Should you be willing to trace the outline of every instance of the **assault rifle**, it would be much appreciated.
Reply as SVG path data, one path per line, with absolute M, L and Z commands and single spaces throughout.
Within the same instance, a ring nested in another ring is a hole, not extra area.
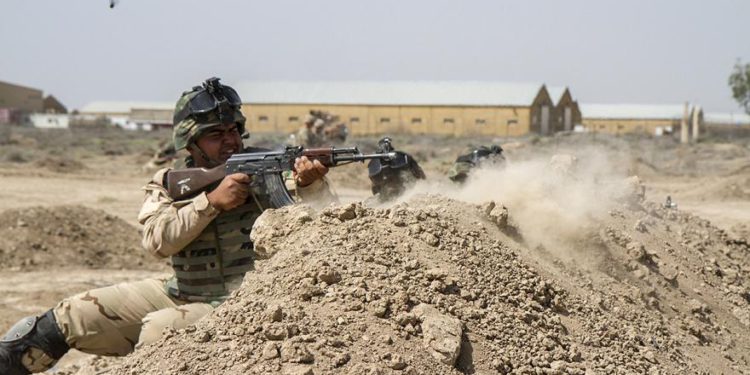
M 305 156 L 312 161 L 317 160 L 325 166 L 330 167 L 373 159 L 390 160 L 398 156 L 394 152 L 370 154 L 362 154 L 356 147 L 342 148 L 304 148 L 300 146 L 288 146 L 280 150 L 243 153 L 238 153 L 231 156 L 226 163 L 210 169 L 202 168 L 191 168 L 168 171 L 166 181 L 169 196 L 176 200 L 181 200 L 212 188 L 227 175 L 238 173 L 244 173 L 252 177 L 251 187 L 261 187 L 268 196 L 274 209 L 295 203 L 286 187 L 281 173 L 293 170 L 295 159 L 299 157 Z

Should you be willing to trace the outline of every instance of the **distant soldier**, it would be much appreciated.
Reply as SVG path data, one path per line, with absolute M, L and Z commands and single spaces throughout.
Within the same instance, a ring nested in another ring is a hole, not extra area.
M 495 164 L 501 165 L 505 163 L 505 158 L 503 154 L 503 149 L 497 145 L 493 145 L 489 147 L 481 146 L 473 150 L 472 152 L 458 157 L 449 171 L 448 176 L 453 182 L 462 183 L 467 179 L 470 171 L 476 167 Z
M 295 143 L 307 147 L 317 147 L 334 145 L 345 142 L 348 135 L 348 129 L 344 123 L 336 123 L 339 117 L 323 111 L 310 110 L 308 115 L 306 115 L 303 125 L 295 135 Z
M 315 127 L 316 122 L 320 121 L 313 113 L 311 110 L 310 114 L 306 115 L 304 122 L 302 126 L 299 130 L 296 135 L 296 144 L 307 147 L 319 147 L 322 143 L 322 139 L 320 135 L 316 132 Z
M 160 143 L 157 150 L 154 154 L 152 158 L 141 168 L 145 171 L 152 172 L 157 170 L 168 166 L 177 156 L 177 152 L 175 148 L 174 143 L 170 140 L 165 140 Z
M 410 154 L 395 150 L 390 137 L 384 137 L 378 143 L 377 153 L 384 153 L 393 152 L 397 155 L 394 159 L 386 161 L 375 159 L 371 160 L 368 165 L 368 174 L 372 184 L 372 192 L 381 202 L 393 199 L 400 195 L 408 188 L 414 185 L 417 180 L 426 178 L 425 174 L 417 162 Z

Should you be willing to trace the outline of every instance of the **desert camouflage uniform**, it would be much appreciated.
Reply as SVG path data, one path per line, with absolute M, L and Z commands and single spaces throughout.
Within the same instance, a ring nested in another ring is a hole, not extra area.
M 68 345 L 84 352 L 103 355 L 126 355 L 136 347 L 159 340 L 165 327 L 180 329 L 193 323 L 211 311 L 241 284 L 245 272 L 253 269 L 253 253 L 249 233 L 255 220 L 269 204 L 264 194 L 254 191 L 246 204 L 227 212 L 221 213 L 210 205 L 205 192 L 188 200 L 173 201 L 168 195 L 163 182 L 167 168 L 157 172 L 151 181 L 144 187 L 145 197 L 138 219 L 143 226 L 143 247 L 159 258 L 171 257 L 175 276 L 132 282 L 88 291 L 62 301 L 52 310 Z M 297 194 L 305 200 L 333 199 L 327 180 L 323 179 L 305 187 L 297 187 Z
M 324 142 L 322 137 L 312 128 L 305 125 L 299 129 L 296 136 L 296 140 L 297 144 L 302 146 L 309 147 L 318 147 Z

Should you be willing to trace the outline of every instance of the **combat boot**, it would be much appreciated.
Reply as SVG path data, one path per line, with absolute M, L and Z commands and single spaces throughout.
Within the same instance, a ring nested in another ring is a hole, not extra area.
M 0 341 L 0 374 L 7 375 L 25 375 L 45 371 L 53 366 L 69 349 L 64 336 L 58 327 L 53 312 L 50 310 L 41 315 L 28 317 L 16 323 Z

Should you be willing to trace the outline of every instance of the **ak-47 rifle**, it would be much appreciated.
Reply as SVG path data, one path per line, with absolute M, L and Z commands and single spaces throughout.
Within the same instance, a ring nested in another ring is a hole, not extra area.
M 244 173 L 252 177 L 251 187 L 261 187 L 269 197 L 273 208 L 294 204 L 293 200 L 286 187 L 281 173 L 293 170 L 295 159 L 299 157 L 305 156 L 312 161 L 317 160 L 322 164 L 328 167 L 374 159 L 390 160 L 396 157 L 395 153 L 362 154 L 356 147 L 344 148 L 314 148 L 306 149 L 300 146 L 289 146 L 281 150 L 244 153 L 238 153 L 231 156 L 226 163 L 210 169 L 202 168 L 191 168 L 168 171 L 166 181 L 167 189 L 170 197 L 177 201 L 197 194 L 213 187 L 227 175 L 238 173 Z

